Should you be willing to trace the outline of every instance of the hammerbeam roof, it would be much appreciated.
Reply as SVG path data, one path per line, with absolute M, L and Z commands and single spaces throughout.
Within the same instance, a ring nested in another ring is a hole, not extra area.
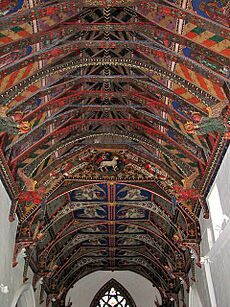
M 207 219 L 209 214 L 205 198 L 228 144 L 229 136 L 229 44 L 228 3 L 223 0 L 217 3 L 197 0 L 184 1 L 90 0 L 33 1 L 29 4 L 25 1 L 5 1 L 0 6 L 1 17 L 0 22 L 0 110 L 1 174 L 12 200 L 10 220 L 17 214 L 19 221 L 13 266 L 21 249 L 25 246 L 29 255 L 24 274 L 25 279 L 29 264 L 36 273 L 34 284 L 41 276 L 49 299 L 55 297 L 60 307 L 69 288 L 82 277 L 97 270 L 131 270 L 143 275 L 159 288 L 165 304 L 179 291 L 182 278 L 189 288 L 188 272 L 195 264 L 199 265 L 200 228 L 198 219 L 201 213 Z

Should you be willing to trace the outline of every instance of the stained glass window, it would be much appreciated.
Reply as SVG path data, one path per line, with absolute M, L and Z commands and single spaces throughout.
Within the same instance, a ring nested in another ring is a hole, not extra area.
M 112 280 L 102 287 L 102 289 L 98 292 L 93 301 L 90 307 L 134 307 L 136 306 L 133 300 L 125 288 L 119 284 L 116 280 L 112 279 Z

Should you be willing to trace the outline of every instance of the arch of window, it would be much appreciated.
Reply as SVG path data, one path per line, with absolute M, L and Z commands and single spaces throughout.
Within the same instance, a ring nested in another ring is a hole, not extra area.
M 121 284 L 114 279 L 112 279 L 104 285 L 97 293 L 93 299 L 92 303 L 91 303 L 90 307 L 136 307 L 136 305 L 130 294 L 128 292 Z

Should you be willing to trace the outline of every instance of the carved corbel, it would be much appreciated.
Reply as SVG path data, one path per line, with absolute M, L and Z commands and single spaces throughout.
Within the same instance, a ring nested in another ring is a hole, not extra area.
M 41 285 L 40 293 L 39 302 L 41 305 L 44 301 L 44 294 L 45 290 L 44 292 L 44 287 L 45 286 Z
M 18 255 L 23 251 L 23 249 L 28 247 L 33 244 L 34 244 L 33 240 L 25 240 L 27 241 L 22 241 L 15 243 L 14 253 L 13 255 L 12 266 L 14 267 L 18 264 L 17 259 Z
M 179 278 L 182 282 L 183 283 L 184 281 L 186 291 L 189 292 L 190 285 L 190 281 L 188 276 L 189 275 L 184 272 L 174 272 L 174 275 Z
M 25 261 L 24 269 L 23 274 L 23 282 L 25 283 L 28 279 L 27 275 L 29 266 L 29 258 L 26 258 Z
M 199 198 L 199 203 L 203 209 L 203 217 L 206 219 L 210 218 L 209 217 L 209 211 L 208 207 L 207 202 L 204 196 L 203 196 Z
M 197 242 L 183 242 L 183 245 L 189 248 L 192 254 L 192 257 L 194 257 L 196 261 L 197 266 L 200 267 L 201 267 L 200 258 L 200 244 Z
M 18 200 L 12 200 L 12 202 L 9 215 L 9 220 L 11 223 L 15 221 L 15 216 L 18 203 Z
M 32 284 L 34 291 L 36 291 L 36 287 L 37 283 L 41 278 L 40 275 L 35 273 L 33 277 Z

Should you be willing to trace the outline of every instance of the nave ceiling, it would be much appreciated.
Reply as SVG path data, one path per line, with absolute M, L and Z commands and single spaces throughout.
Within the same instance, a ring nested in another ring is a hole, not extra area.
M 209 218 L 206 196 L 229 142 L 229 3 L 225 1 L 194 0 L 186 1 L 89 0 L 79 1 L 24 0 L 12 1 L 3 0 L 0 6 L 0 93 L 0 113 L 1 175 L 12 200 L 10 221 L 14 220 L 16 213 L 19 219 L 13 266 L 17 266 L 17 256 L 25 246 L 27 255 L 24 276 L 25 281 L 29 264 L 35 272 L 34 285 L 42 278 L 43 288 L 48 294 L 48 302 L 55 297 L 57 306 L 63 306 L 66 293 L 80 278 L 98 270 L 131 270 L 149 279 L 160 291 L 164 306 L 170 306 L 170 298 L 176 299 L 182 282 L 189 288 L 190 278 L 195 279 L 194 265 L 200 266 L 200 243 L 201 239 L 199 217 Z

